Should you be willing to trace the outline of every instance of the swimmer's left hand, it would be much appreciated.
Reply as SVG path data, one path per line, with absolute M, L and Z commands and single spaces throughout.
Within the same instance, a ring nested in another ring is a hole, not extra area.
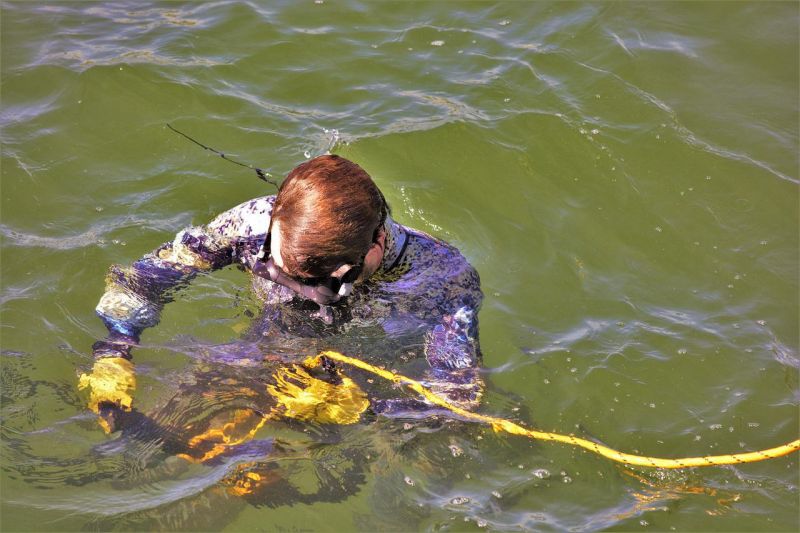
M 336 385 L 312 376 L 306 369 L 298 365 L 278 369 L 275 374 L 276 384 L 267 386 L 268 391 L 284 409 L 283 414 L 288 417 L 328 424 L 355 424 L 369 405 L 366 395 L 360 387 L 348 377 L 342 375 Z
M 105 416 L 108 411 L 115 408 L 127 411 L 131 409 L 133 399 L 132 395 L 136 387 L 136 379 L 133 365 L 129 360 L 119 357 L 107 357 L 95 360 L 91 373 L 80 375 L 78 386 L 80 390 L 89 389 L 89 396 L 88 407 L 93 411 L 101 415 L 100 423 L 108 433 L 113 429 Z

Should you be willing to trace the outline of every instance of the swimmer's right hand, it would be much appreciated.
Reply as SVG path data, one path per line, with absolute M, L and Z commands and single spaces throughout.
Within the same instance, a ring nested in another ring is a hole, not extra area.
M 114 430 L 115 412 L 119 410 L 127 411 L 131 409 L 136 382 L 134 367 L 130 361 L 121 357 L 105 357 L 96 360 L 90 373 L 80 375 L 78 386 L 80 390 L 89 389 L 88 407 L 100 416 L 99 423 L 108 434 Z

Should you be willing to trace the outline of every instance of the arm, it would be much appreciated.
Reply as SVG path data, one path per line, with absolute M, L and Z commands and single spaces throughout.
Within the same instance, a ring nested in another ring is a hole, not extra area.
M 189 282 L 197 273 L 216 269 L 230 264 L 232 260 L 232 247 L 229 239 L 224 239 L 203 227 L 186 229 L 177 234 L 174 240 L 166 243 L 126 268 L 116 265 L 111 267 L 106 278 L 106 289 L 96 308 L 97 313 L 109 331 L 107 339 L 94 344 L 95 354 L 130 356 L 129 347 L 138 343 L 141 332 L 146 328 L 157 325 L 163 306 L 171 300 L 172 289 Z
M 244 203 L 222 214 L 205 226 L 188 228 L 178 233 L 173 241 L 164 244 L 126 268 L 115 265 L 111 267 L 106 278 L 106 289 L 95 310 L 109 331 L 106 339 L 95 342 L 92 348 L 96 360 L 91 373 L 80 376 L 79 388 L 90 388 L 89 408 L 102 415 L 101 423 L 107 431 L 112 431 L 119 410 L 130 410 L 136 383 L 130 351 L 139 341 L 139 337 L 143 330 L 158 323 L 162 307 L 171 300 L 174 290 L 187 283 L 199 273 L 219 269 L 237 260 L 246 262 L 255 254 L 267 231 L 273 197 L 264 197 Z
M 444 281 L 437 281 L 437 286 L 444 290 L 435 297 L 440 304 L 438 308 L 441 314 L 424 337 L 424 354 L 429 365 L 422 382 L 438 395 L 460 407 L 471 410 L 477 408 L 483 391 L 483 384 L 478 367 L 481 357 L 478 336 L 478 324 L 477 315 L 482 299 L 479 277 L 476 271 L 461 258 L 456 265 L 444 265 L 449 274 Z M 393 398 L 373 402 L 373 408 L 375 412 L 390 416 L 415 411 L 436 412 L 433 406 L 424 400 L 413 398 Z
M 477 407 L 482 394 L 483 384 L 477 368 L 480 358 L 480 351 L 478 339 L 477 305 L 463 305 L 454 312 L 443 317 L 442 322 L 438 324 L 427 334 L 424 347 L 426 358 L 430 366 L 430 386 L 432 391 L 461 407 L 472 410 Z
M 163 306 L 171 300 L 174 290 L 187 283 L 199 273 L 218 269 L 255 254 L 267 230 L 274 197 L 263 197 L 246 202 L 220 215 L 207 225 L 187 228 L 177 234 L 174 240 L 166 243 L 126 268 L 115 265 L 111 267 L 106 279 L 106 289 L 95 310 L 110 332 L 106 340 L 95 343 L 94 350 L 97 355 L 130 357 L 130 346 L 138 344 L 140 334 L 145 328 L 157 325 Z

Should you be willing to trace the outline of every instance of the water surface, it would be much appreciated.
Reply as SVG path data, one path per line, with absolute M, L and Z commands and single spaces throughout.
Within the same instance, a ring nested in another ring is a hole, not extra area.
M 109 264 L 129 264 L 188 224 L 198 224 L 246 199 L 273 192 L 250 171 L 227 163 L 167 130 L 166 122 L 235 157 L 282 175 L 306 158 L 330 150 L 356 161 L 375 177 L 399 221 L 456 243 L 481 274 L 485 298 L 479 321 L 487 390 L 481 411 L 545 429 L 593 438 L 625 451 L 668 457 L 729 453 L 777 446 L 799 436 L 798 311 L 798 4 L 793 2 L 622 3 L 224 2 L 8 2 L 1 3 L 2 285 L 2 529 L 7 530 L 207 529 L 248 530 L 704 530 L 793 531 L 798 529 L 798 456 L 748 465 L 666 472 L 627 468 L 575 449 L 509 437 L 460 421 L 372 418 L 342 429 L 289 423 L 266 424 L 251 449 L 208 465 L 182 463 L 164 435 L 104 435 L 86 409 L 76 376 L 91 366 L 91 344 L 106 333 L 93 311 Z M 274 367 L 258 363 L 244 334 L 259 310 L 244 273 L 229 269 L 199 279 L 176 297 L 136 352 L 139 411 L 168 426 L 209 419 L 220 406 L 257 407 Z M 258 496 L 236 497 L 228 488 L 254 464 L 272 476 Z M 339 344 L 366 357 L 382 347 L 379 335 L 367 328 Z M 361 381 L 376 398 L 403 394 L 381 384 Z M 270 346 L 300 356 L 323 345 Z M 240 365 L 219 363 L 219 353 L 240 354 Z

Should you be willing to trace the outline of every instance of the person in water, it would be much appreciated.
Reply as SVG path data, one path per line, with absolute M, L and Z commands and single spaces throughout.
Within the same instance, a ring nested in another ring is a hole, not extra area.
M 464 408 L 476 407 L 482 390 L 477 368 L 480 360 L 477 315 L 482 298 L 478 273 L 454 246 L 394 221 L 383 195 L 368 174 L 359 165 L 337 155 L 325 155 L 304 162 L 290 172 L 275 195 L 253 199 L 226 211 L 204 226 L 186 228 L 171 240 L 127 267 L 112 266 L 106 280 L 106 289 L 95 310 L 109 331 L 107 337 L 93 345 L 95 361 L 91 374 L 81 376 L 80 386 L 91 389 L 90 407 L 97 412 L 131 409 L 135 379 L 130 350 L 139 344 L 141 332 L 159 322 L 160 312 L 175 290 L 199 274 L 236 264 L 251 273 L 254 292 L 263 303 L 263 312 L 252 330 L 263 336 L 287 334 L 324 339 L 347 333 L 348 324 L 380 324 L 389 339 L 421 337 L 422 353 L 428 364 L 421 377 L 436 391 Z M 327 383 L 297 368 L 278 377 L 278 388 L 273 390 L 285 416 L 303 419 L 308 414 L 296 403 L 303 389 L 316 392 L 319 403 L 330 402 L 336 415 L 325 417 L 318 404 L 312 410 L 320 422 L 354 423 L 368 403 L 358 387 L 349 382 L 345 391 L 340 379 Z M 424 402 L 407 399 L 372 401 L 372 411 L 387 414 L 426 407 Z M 336 402 L 349 405 L 355 414 L 342 416 Z

